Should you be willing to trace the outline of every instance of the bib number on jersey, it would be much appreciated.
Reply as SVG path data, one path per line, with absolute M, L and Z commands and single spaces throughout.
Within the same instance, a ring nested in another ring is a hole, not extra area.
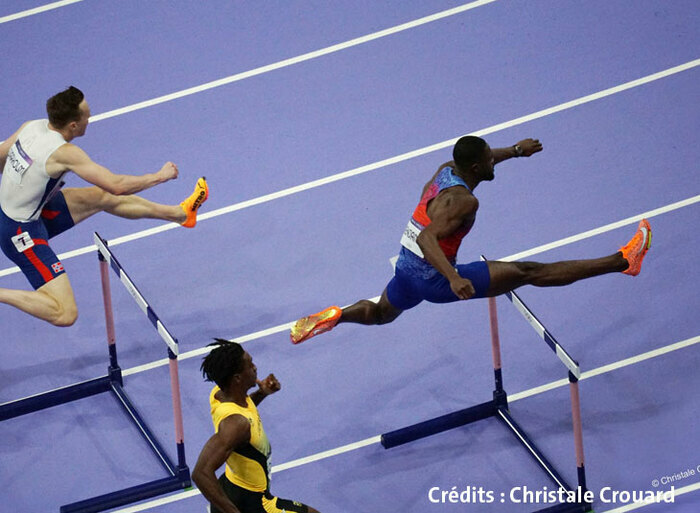
M 401 245 L 413 253 L 421 258 L 424 258 L 424 255 L 417 242 L 417 238 L 421 231 L 421 228 L 415 224 L 412 218 L 409 221 L 401 239 Z
M 7 163 L 9 166 L 9 176 L 18 184 L 20 184 L 23 176 L 33 163 L 33 161 L 22 148 L 19 139 L 12 146 L 8 152 Z M 5 170 L 7 171 L 7 165 Z

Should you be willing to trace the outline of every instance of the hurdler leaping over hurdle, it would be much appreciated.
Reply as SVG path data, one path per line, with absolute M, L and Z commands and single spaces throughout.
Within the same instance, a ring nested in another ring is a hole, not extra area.
M 524 285 L 544 287 L 567 285 L 579 280 L 613 272 L 621 272 L 634 276 L 640 272 L 642 261 L 651 244 L 651 229 L 647 220 L 642 219 L 633 238 L 617 252 L 601 258 L 550 263 L 490 261 L 456 265 L 456 255 L 461 242 L 473 226 L 479 202 L 472 192 L 480 182 L 494 180 L 494 165 L 512 157 L 528 157 L 542 150 L 542 146 L 537 139 L 524 139 L 512 147 L 493 149 L 482 139 L 471 135 L 459 139 L 453 149 L 453 160 L 442 165 L 423 189 L 421 200 L 412 217 L 401 240 L 402 246 L 396 266 L 395 273 L 378 302 L 363 300 L 343 309 L 334 305 L 318 313 L 298 320 L 291 329 L 291 341 L 296 344 L 333 328 L 337 323 L 346 322 L 374 325 L 390 323 L 405 310 L 412 308 L 424 300 L 436 303 L 446 303 L 467 299 L 498 296 Z
M 208 187 L 204 178 L 198 179 L 193 193 L 179 205 L 163 205 L 132 195 L 161 183 L 177 178 L 179 169 L 169 161 L 157 172 L 138 176 L 114 174 L 108 169 L 92 161 L 88 155 L 70 141 L 84 135 L 89 121 L 90 110 L 82 92 L 73 86 L 47 100 L 48 119 L 28 121 L 0 145 L 0 246 L 7 257 L 19 267 L 36 290 L 29 291 L 0 288 L 0 303 L 8 304 L 57 326 L 71 326 L 77 318 L 77 308 L 72 288 L 63 266 L 48 244 L 48 240 L 101 210 L 126 219 L 154 218 L 175 222 L 190 228 L 195 226 L 198 208 L 208 199 Z M 70 170 L 94 186 L 87 188 L 68 188 L 61 190 L 63 176 Z

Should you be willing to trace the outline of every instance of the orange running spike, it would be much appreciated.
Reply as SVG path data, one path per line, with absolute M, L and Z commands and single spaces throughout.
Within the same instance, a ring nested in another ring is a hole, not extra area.
M 187 215 L 187 219 L 181 225 L 184 227 L 191 228 L 195 226 L 197 221 L 197 211 L 208 198 L 209 194 L 208 184 L 203 176 L 197 180 L 194 191 L 191 195 L 180 204 Z
M 330 330 L 336 325 L 342 314 L 342 309 L 337 306 L 331 306 L 313 315 L 297 320 L 290 332 L 290 338 L 293 344 L 298 344 L 312 337 Z
M 646 219 L 642 219 L 639 224 L 637 231 L 631 240 L 624 246 L 620 250 L 623 256 L 629 263 L 629 267 L 622 272 L 629 275 L 634 276 L 638 275 L 641 269 L 642 262 L 651 245 L 651 241 L 652 233 L 650 225 Z

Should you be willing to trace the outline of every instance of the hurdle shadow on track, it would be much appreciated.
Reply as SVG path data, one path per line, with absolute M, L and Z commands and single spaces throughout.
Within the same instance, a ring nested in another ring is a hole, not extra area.
M 510 292 L 505 295 L 568 369 L 578 481 L 578 486 L 575 490 L 563 478 L 511 415 L 508 409 L 507 394 L 503 387 L 500 345 L 496 304 L 495 298 L 488 298 L 495 383 L 493 400 L 393 431 L 381 435 L 381 445 L 387 449 L 491 417 L 497 417 L 506 425 L 560 490 L 565 492 L 566 501 L 538 511 L 537 513 L 575 513 L 592 511 L 592 495 L 586 487 L 579 391 L 578 382 L 581 376 L 579 364 L 570 356 L 522 301 L 515 292 Z M 482 261 L 487 259 L 482 255 Z
M 167 477 L 66 505 L 60 507 L 60 513 L 94 513 L 121 506 L 191 486 L 190 473 L 185 460 L 184 435 L 178 369 L 178 343 L 148 304 L 109 249 L 106 242 L 95 232 L 94 236 L 99 256 L 109 353 L 109 364 L 107 375 L 6 403 L 0 405 L 0 421 L 5 420 L 106 392 L 112 393 L 169 475 Z M 109 276 L 110 265 L 168 347 L 168 351 L 178 460 L 175 466 L 134 405 L 124 389 L 121 369 L 118 365 Z

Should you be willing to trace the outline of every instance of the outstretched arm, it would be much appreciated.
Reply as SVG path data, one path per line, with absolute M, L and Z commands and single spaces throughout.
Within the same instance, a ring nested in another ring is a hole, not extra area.
M 257 382 L 259 389 L 249 395 L 256 406 L 260 404 L 264 398 L 280 390 L 281 386 L 274 374 L 271 374 L 262 381 L 258 380 Z
M 535 153 L 542 151 L 543 147 L 539 140 L 529 138 L 520 141 L 514 145 L 509 147 L 492 149 L 495 164 L 511 158 L 520 157 L 528 157 Z
M 177 178 L 178 174 L 177 167 L 171 162 L 166 163 L 158 172 L 145 174 L 140 176 L 117 174 L 91 160 L 87 153 L 77 146 L 67 143 L 56 150 L 47 163 L 47 172 L 57 174 L 65 170 L 71 170 L 88 182 L 99 187 L 112 194 L 119 195 L 127 195 L 139 192 L 169 180 Z
M 207 441 L 200 454 L 192 473 L 192 478 L 204 497 L 221 511 L 225 513 L 240 513 L 240 511 L 225 494 L 216 477 L 216 472 L 225 462 L 231 452 L 238 447 L 250 441 L 250 425 L 247 419 L 241 415 L 231 415 L 220 422 L 218 432 Z
M 433 200 L 434 204 L 431 213 L 431 224 L 421 231 L 416 240 L 427 261 L 434 267 L 449 281 L 452 290 L 459 299 L 468 299 L 476 293 L 470 280 L 461 277 L 451 263 L 446 257 L 439 245 L 439 240 L 456 232 L 464 223 L 466 219 L 474 215 L 478 207 L 478 201 L 474 196 L 459 188 L 452 188 L 443 192 L 441 196 Z

